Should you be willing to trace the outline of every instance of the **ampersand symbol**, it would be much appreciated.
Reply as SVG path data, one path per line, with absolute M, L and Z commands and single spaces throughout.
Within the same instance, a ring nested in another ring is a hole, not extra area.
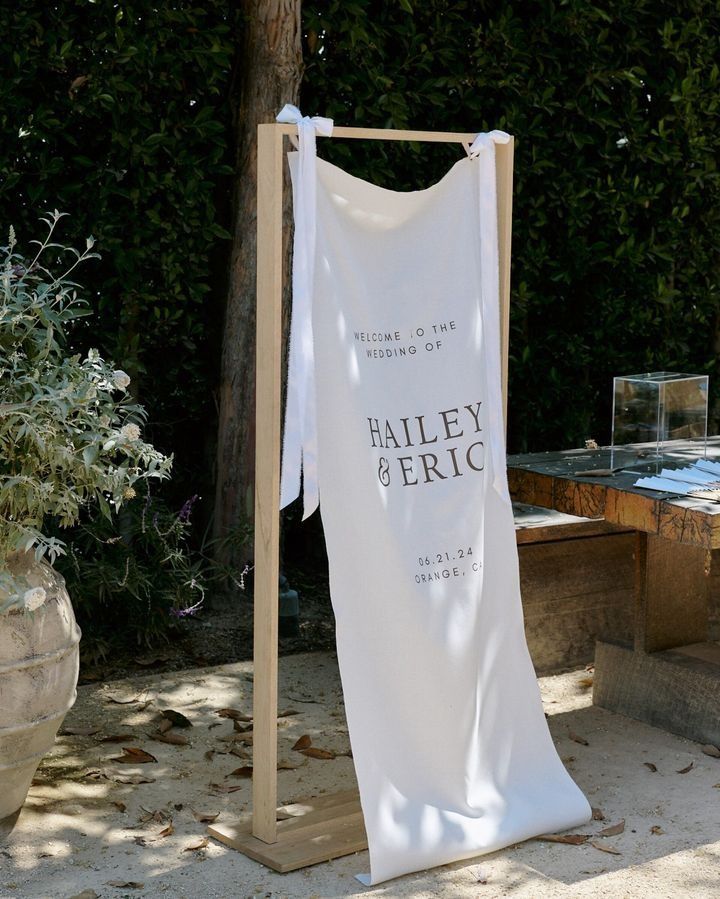
M 380 457 L 379 461 L 378 476 L 381 485 L 388 487 L 390 483 L 389 464 L 386 458 Z

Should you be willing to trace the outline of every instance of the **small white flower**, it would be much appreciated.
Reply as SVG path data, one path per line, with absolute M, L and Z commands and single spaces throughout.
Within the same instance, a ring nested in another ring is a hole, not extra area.
M 140 430 L 139 425 L 132 423 L 123 426 L 120 431 L 120 437 L 130 442 L 137 441 L 140 437 Z
M 123 493 L 123 499 L 131 499 L 136 497 L 136 490 L 132 487 L 129 486 L 124 488 Z
M 102 427 L 106 428 L 110 426 L 111 421 L 109 416 L 104 414 L 100 417 L 99 422 Z
M 131 381 L 129 375 L 125 372 L 121 370 L 115 370 L 112 374 L 113 383 L 117 389 L 126 389 Z
M 40 587 L 35 587 L 25 591 L 23 598 L 26 610 L 33 611 L 40 607 L 46 601 L 46 592 L 44 588 Z

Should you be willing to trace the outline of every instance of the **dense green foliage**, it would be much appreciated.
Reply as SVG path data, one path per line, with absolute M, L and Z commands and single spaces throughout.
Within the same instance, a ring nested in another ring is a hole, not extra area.
M 622 0 L 602 4 L 579 0 L 520 3 L 461 0 L 308 0 L 305 5 L 307 67 L 302 98 L 303 111 L 331 116 L 341 124 L 469 131 L 503 128 L 516 136 L 516 151 L 510 380 L 510 450 L 545 449 L 581 445 L 586 436 L 609 442 L 612 375 L 663 369 L 708 372 L 717 398 L 720 372 L 716 360 L 720 345 L 720 185 L 718 169 L 720 142 L 720 6 L 713 0 L 693 0 L 679 5 L 668 0 Z M 425 186 L 440 176 L 460 149 L 337 141 L 321 143 L 321 153 L 363 177 L 401 190 Z
M 14 224 L 19 234 L 31 232 L 41 211 L 54 207 L 70 214 L 69 243 L 94 234 L 102 259 L 83 275 L 97 313 L 91 333 L 75 333 L 81 349 L 93 346 L 122 365 L 133 378 L 133 395 L 148 407 L 151 438 L 164 450 L 177 452 L 177 472 L 195 478 L 195 490 L 210 483 L 215 414 L 213 395 L 227 256 L 230 135 L 228 100 L 234 34 L 232 5 L 215 0 L 201 4 L 72 0 L 62 3 L 0 1 L 4 51 L 0 63 L 0 125 L 4 137 L 0 157 L 0 223 Z
M 34 549 L 38 559 L 46 555 L 53 561 L 65 551 L 62 539 L 47 534 L 46 519 L 53 518 L 64 529 L 77 523 L 85 506 L 98 504 L 101 514 L 108 519 L 136 494 L 135 485 L 143 478 L 167 479 L 172 462 L 141 438 L 146 411 L 129 399 L 129 375 L 104 360 L 94 348 L 85 355 L 68 352 L 67 331 L 89 312 L 74 279 L 77 267 L 93 258 L 91 237 L 82 252 L 58 243 L 57 226 L 61 216 L 56 212 L 44 219 L 44 234 L 26 254 L 19 251 L 12 227 L 0 264 L 0 575 L 10 552 Z
M 718 187 L 720 10 L 714 1 L 622 0 L 604 5 L 583 0 L 525 3 L 460 0 L 307 0 L 304 5 L 306 72 L 301 106 L 348 124 L 468 130 L 501 126 L 517 137 L 511 359 L 511 449 L 568 446 L 592 435 L 607 441 L 611 374 L 663 368 L 717 371 L 720 208 Z M 0 120 L 6 139 L 0 154 L 0 220 L 24 230 L 43 208 L 55 206 L 72 214 L 73 237 L 93 232 L 103 256 L 90 281 L 101 323 L 91 342 L 125 366 L 150 414 L 150 432 L 162 448 L 179 450 L 178 472 L 209 473 L 211 467 L 215 385 L 228 245 L 231 69 L 240 20 L 234 5 L 217 0 L 202 5 L 90 2 L 12 4 L 0 0 L 6 51 L 0 64 Z M 438 178 L 459 149 L 335 142 L 321 151 L 364 177 L 407 190 Z M 203 440 L 183 439 L 190 426 Z

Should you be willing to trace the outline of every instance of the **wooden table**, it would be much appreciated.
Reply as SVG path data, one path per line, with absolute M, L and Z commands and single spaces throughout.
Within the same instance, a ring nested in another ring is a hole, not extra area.
M 720 548 L 720 503 L 634 488 L 634 482 L 646 473 L 640 469 L 618 471 L 611 475 L 591 476 L 588 471 L 610 469 L 610 449 L 600 449 L 508 456 L 508 477 L 513 500 L 636 529 L 637 534 L 634 639 L 633 646 L 600 641 L 596 645 L 593 700 L 596 704 L 699 741 L 720 746 L 720 644 L 709 641 L 709 599 L 711 551 Z M 673 459 L 684 463 L 699 456 L 687 442 L 673 444 Z M 707 457 L 720 460 L 720 437 L 709 440 Z M 640 467 L 645 463 L 640 455 L 635 462 Z

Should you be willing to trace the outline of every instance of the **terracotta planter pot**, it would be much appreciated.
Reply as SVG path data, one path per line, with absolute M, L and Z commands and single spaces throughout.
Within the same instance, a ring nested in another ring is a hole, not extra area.
M 56 734 L 67 712 L 75 701 L 78 674 L 80 634 L 62 576 L 45 563 L 37 563 L 30 553 L 14 555 L 8 560 L 8 567 L 22 590 L 37 587 L 44 588 L 45 597 L 34 611 L 12 609 L 0 614 L 0 819 L 13 814 L 22 806 L 40 760 L 53 746 Z M 0 590 L 0 603 L 7 597 Z

